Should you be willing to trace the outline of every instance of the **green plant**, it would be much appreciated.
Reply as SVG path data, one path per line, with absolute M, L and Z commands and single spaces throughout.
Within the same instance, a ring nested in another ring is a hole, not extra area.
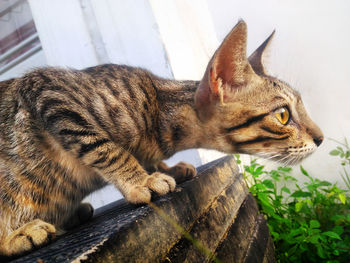
M 343 170 L 341 173 L 342 178 L 348 189 L 350 190 L 350 147 L 348 142 L 346 138 L 345 137 L 344 143 L 343 143 L 336 141 L 339 145 L 335 149 L 330 152 L 330 155 L 337 156 L 339 156 L 341 159 L 341 165 L 343 166 Z
M 260 165 L 256 160 L 252 160 L 250 164 L 242 166 L 244 177 L 251 193 L 256 197 L 261 212 L 265 214 L 272 237 L 274 241 L 276 252 L 276 257 L 279 262 L 348 262 L 350 253 L 350 202 L 349 191 L 340 189 L 336 184 L 314 178 L 302 167 L 300 167 L 301 172 L 307 179 L 303 185 L 299 185 L 298 180 L 290 175 L 292 169 L 288 167 L 280 167 L 274 170 L 266 171 L 263 165 Z M 236 155 L 237 162 L 242 165 L 238 155 Z

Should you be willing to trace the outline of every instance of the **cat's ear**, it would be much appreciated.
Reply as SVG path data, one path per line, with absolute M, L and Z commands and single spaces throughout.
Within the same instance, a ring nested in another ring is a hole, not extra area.
M 261 75 L 267 75 L 267 74 L 264 68 L 263 61 L 266 48 L 270 45 L 268 44 L 270 44 L 275 32 L 275 29 L 271 34 L 248 58 L 249 62 L 256 74 Z
M 195 99 L 196 108 L 201 119 L 206 119 L 211 116 L 215 107 L 219 103 L 224 104 L 233 100 L 236 91 L 244 87 L 249 80 L 254 76 L 256 76 L 250 65 L 246 56 L 247 32 L 247 26 L 245 22 L 241 20 L 238 23 L 226 37 L 211 59 L 208 65 L 205 73 L 196 92 Z

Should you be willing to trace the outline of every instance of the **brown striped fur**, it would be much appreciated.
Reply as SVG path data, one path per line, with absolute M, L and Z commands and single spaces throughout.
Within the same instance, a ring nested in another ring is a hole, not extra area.
M 299 94 L 283 82 L 265 74 L 261 61 L 263 52 L 269 41 L 265 42 L 248 60 L 245 53 L 246 45 L 246 25 L 242 20 L 230 33 L 211 60 L 202 81 L 177 81 L 162 79 L 143 69 L 119 65 L 103 65 L 81 70 L 71 70 L 56 68 L 37 69 L 19 78 L 0 83 L 0 254 L 9 256 L 20 254 L 45 243 L 59 231 L 92 208 L 87 205 L 80 206 L 80 202 L 86 195 L 108 183 L 114 184 L 123 194 L 128 201 L 135 203 L 146 203 L 150 201 L 152 191 L 162 195 L 174 190 L 175 180 L 182 181 L 195 175 L 195 168 L 182 162 L 174 167 L 168 167 L 162 161 L 179 151 L 191 148 L 208 148 L 230 153 L 238 152 L 256 154 L 275 159 L 296 161 L 310 154 L 322 140 L 322 133 L 306 114 Z M 275 115 L 275 110 L 286 106 L 291 116 L 287 124 L 280 124 Z

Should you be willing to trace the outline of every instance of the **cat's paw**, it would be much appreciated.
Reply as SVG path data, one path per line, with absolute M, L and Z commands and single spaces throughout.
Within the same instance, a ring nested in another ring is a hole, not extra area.
M 63 225 L 63 229 L 68 230 L 76 227 L 88 221 L 92 218 L 94 213 L 94 209 L 91 204 L 87 203 L 81 203 L 71 217 L 70 216 Z
M 164 195 L 175 190 L 176 184 L 174 178 L 165 174 L 159 172 L 155 172 L 146 177 L 142 185 L 137 185 L 131 186 L 129 190 L 125 196 L 126 200 L 132 203 L 149 203 L 151 200 L 151 191 L 152 191 L 160 195 Z
M 168 172 L 171 176 L 173 176 L 178 184 L 186 181 L 191 179 L 197 175 L 197 173 L 196 168 L 192 165 L 188 163 L 183 162 L 179 162 L 179 163 L 169 169 Z
M 176 182 L 173 177 L 170 176 L 160 172 L 155 172 L 153 173 L 147 177 L 145 184 L 146 186 L 156 193 L 160 195 L 164 195 L 175 190 L 176 184 Z
M 80 224 L 84 223 L 88 221 L 92 218 L 94 213 L 94 209 L 92 205 L 89 203 L 81 203 L 76 212 L 77 215 L 79 219 Z
M 21 227 L 13 232 L 7 237 L 5 239 L 1 245 L 1 251 L 4 255 L 9 256 L 19 255 L 32 250 L 32 249 L 43 246 L 49 242 L 55 237 L 56 231 L 54 226 L 39 219 L 37 219 L 32 221 Z

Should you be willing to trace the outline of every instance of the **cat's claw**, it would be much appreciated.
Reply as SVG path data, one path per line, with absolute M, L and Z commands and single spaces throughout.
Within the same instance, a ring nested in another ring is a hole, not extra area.
M 14 231 L 11 235 L 7 237 L 1 245 L 1 249 L 4 255 L 10 256 L 22 254 L 29 251 L 33 249 L 44 245 L 51 241 L 56 235 L 56 230 L 54 226 L 39 219 L 36 219 Z

